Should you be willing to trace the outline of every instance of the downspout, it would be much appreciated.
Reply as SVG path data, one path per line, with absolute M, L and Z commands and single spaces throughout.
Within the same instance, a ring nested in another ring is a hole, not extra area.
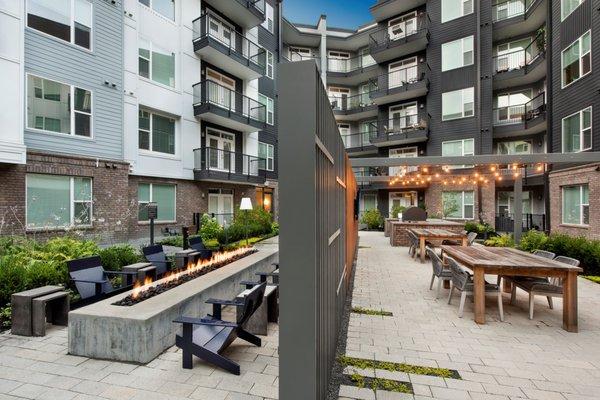
M 552 53 L 553 55 L 552 46 L 553 29 L 552 18 L 552 1 L 548 1 L 546 13 L 546 68 L 547 72 L 546 81 L 546 122 L 547 126 L 546 133 L 546 147 L 545 151 L 549 153 L 553 152 L 553 122 L 554 118 L 553 113 L 553 86 Z M 545 226 L 547 231 L 551 232 L 550 203 L 549 173 L 552 169 L 552 165 L 547 165 L 544 175 L 544 210 Z
M 475 2 L 477 5 L 476 37 L 477 48 L 476 49 L 479 62 L 477 62 L 477 72 L 476 76 L 477 94 L 477 110 L 478 125 L 480 133 L 479 143 L 478 148 L 478 154 L 482 154 L 483 144 L 483 131 L 481 110 L 482 90 L 481 91 L 482 86 L 481 82 L 484 78 L 481 73 L 482 72 L 481 65 L 483 59 L 481 53 L 481 2 Z

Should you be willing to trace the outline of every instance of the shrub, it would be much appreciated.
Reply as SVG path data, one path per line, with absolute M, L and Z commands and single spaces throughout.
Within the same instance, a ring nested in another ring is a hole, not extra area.
M 9 303 L 11 294 L 13 293 L 22 291 L 26 289 L 26 281 L 25 277 L 26 273 L 26 269 L 22 260 L 17 260 L 17 256 L 12 255 L 8 255 L 0 258 L 0 306 Z
M 10 328 L 11 324 L 11 318 L 12 312 L 11 305 L 8 305 L 4 307 L 0 307 L 0 331 L 4 329 L 6 329 Z
M 134 247 L 127 245 L 116 245 L 100 250 L 99 255 L 102 261 L 102 264 L 105 269 L 113 271 L 120 271 L 124 266 L 136 263 L 141 261 L 141 257 Z
M 508 234 L 500 234 L 502 235 L 492 237 L 487 240 L 484 242 L 486 246 L 495 247 L 514 247 L 515 244 L 512 235 Z
M 279 235 L 279 224 L 277 222 L 273 222 L 272 225 L 272 233 L 274 236 Z
M 465 223 L 465 230 L 470 233 L 471 232 L 475 232 L 482 235 L 494 232 L 494 228 L 492 227 L 487 223 L 479 223 L 471 221 Z
M 478 225 L 477 223 L 472 221 L 469 221 L 465 223 L 465 225 L 464 229 L 468 232 L 478 232 Z
M 536 250 L 542 250 L 547 248 L 549 238 L 544 232 L 540 232 L 536 230 L 530 230 L 523 235 L 520 242 L 519 247 L 520 249 L 525 251 L 532 252 Z
M 367 225 L 368 229 L 378 229 L 382 226 L 383 222 L 383 218 L 379 210 L 375 209 L 365 211 L 362 217 L 361 222 Z
M 200 236 L 201 236 L 203 241 L 208 241 L 217 238 L 219 234 L 223 229 L 219 223 L 216 218 L 212 218 L 207 214 L 203 214 L 201 220 Z
M 25 282 L 26 288 L 35 288 L 47 285 L 61 285 L 66 286 L 69 282 L 66 264 L 56 261 L 49 261 L 31 260 L 30 265 L 26 268 Z
M 403 213 L 406 209 L 406 207 L 399 205 L 394 205 L 391 210 L 391 213 L 390 218 L 397 218 L 398 216 L 398 214 Z
M 163 239 L 156 243 L 166 246 L 183 247 L 183 238 L 180 234 L 175 236 L 171 236 Z

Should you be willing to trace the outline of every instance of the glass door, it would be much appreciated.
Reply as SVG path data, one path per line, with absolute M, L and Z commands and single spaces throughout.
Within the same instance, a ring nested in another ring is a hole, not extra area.
M 389 112 L 389 116 L 392 127 L 394 132 L 401 132 L 407 128 L 411 127 L 418 123 L 418 115 L 417 102 L 408 104 L 395 106 L 390 107 Z
M 416 11 L 397 18 L 393 19 L 388 22 L 388 32 L 390 40 L 394 41 L 411 35 L 415 33 L 417 29 L 417 15 Z
M 525 50 L 531 42 L 531 38 L 526 38 L 515 41 L 498 45 L 497 50 L 497 71 L 499 72 L 522 68 L 526 62 Z
M 348 66 L 350 55 L 349 53 L 334 51 L 329 51 L 328 54 L 329 59 L 328 64 L 329 71 L 336 72 L 348 72 L 349 69 Z
M 207 130 L 207 140 L 208 163 L 209 169 L 227 172 L 235 172 L 235 140 L 234 135 L 213 130 Z
M 210 15 L 208 22 L 208 31 L 210 36 L 218 40 L 226 46 L 230 48 L 235 50 L 236 45 L 233 33 L 233 29 L 227 25 L 222 21 Z
M 518 91 L 520 92 L 500 94 L 497 100 L 497 108 L 496 123 L 503 124 L 522 122 L 525 111 L 525 104 L 531 100 L 532 94 L 531 90 Z
M 418 157 L 418 151 L 417 147 L 408 147 L 410 148 L 389 149 L 389 158 L 407 158 Z M 410 172 L 415 171 L 418 167 L 412 166 L 405 168 L 398 166 L 396 167 L 389 167 L 389 176 L 398 176 L 403 174 L 403 171 Z
M 338 129 L 340 133 L 341 137 L 346 148 L 352 147 L 351 139 L 350 132 L 351 134 L 350 125 L 348 124 L 338 124 Z
M 215 215 L 220 225 L 225 226 L 229 224 L 232 220 L 233 216 L 233 193 L 222 193 L 217 190 L 213 191 L 217 193 L 209 193 L 208 198 L 208 211 L 209 215 Z
M 350 94 L 350 90 L 346 88 L 329 87 L 328 92 L 331 104 L 335 103 L 335 109 L 342 110 L 346 110 L 348 103 L 348 98 Z
M 389 89 L 401 86 L 405 84 L 414 82 L 417 78 L 417 58 L 413 57 L 408 59 L 389 64 L 388 85 Z
M 215 84 L 209 84 L 207 88 L 208 93 L 207 94 L 210 102 L 228 109 L 235 111 L 236 107 L 235 81 L 232 79 L 209 68 L 206 69 L 207 80 Z

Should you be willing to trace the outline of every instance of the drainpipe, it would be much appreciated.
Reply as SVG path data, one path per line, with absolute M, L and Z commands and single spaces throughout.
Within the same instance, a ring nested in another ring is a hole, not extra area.
M 552 36 L 553 32 L 552 15 L 552 1 L 548 1 L 546 13 L 546 62 L 547 66 L 546 87 L 546 122 L 547 126 L 546 133 L 546 147 L 545 151 L 549 153 L 553 152 L 552 144 L 553 142 L 553 122 L 554 118 L 553 113 L 553 75 L 551 59 L 552 59 Z M 552 165 L 547 165 L 543 178 L 544 184 L 544 210 L 545 226 L 547 231 L 551 232 L 550 203 L 549 173 L 552 169 Z

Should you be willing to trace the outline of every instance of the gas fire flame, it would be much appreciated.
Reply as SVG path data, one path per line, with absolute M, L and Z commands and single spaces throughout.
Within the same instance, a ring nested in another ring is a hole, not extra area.
M 175 271 L 169 271 L 160 279 L 161 283 L 167 283 L 179 280 L 183 276 L 197 271 L 215 264 L 223 263 L 231 259 L 242 256 L 253 249 L 250 247 L 245 247 L 230 251 L 213 253 L 211 259 L 202 261 L 202 259 L 195 263 L 188 263 L 186 268 Z M 154 283 L 151 277 L 146 277 L 143 282 L 137 281 L 135 283 L 131 295 L 133 299 L 137 299 L 142 293 L 148 290 Z

